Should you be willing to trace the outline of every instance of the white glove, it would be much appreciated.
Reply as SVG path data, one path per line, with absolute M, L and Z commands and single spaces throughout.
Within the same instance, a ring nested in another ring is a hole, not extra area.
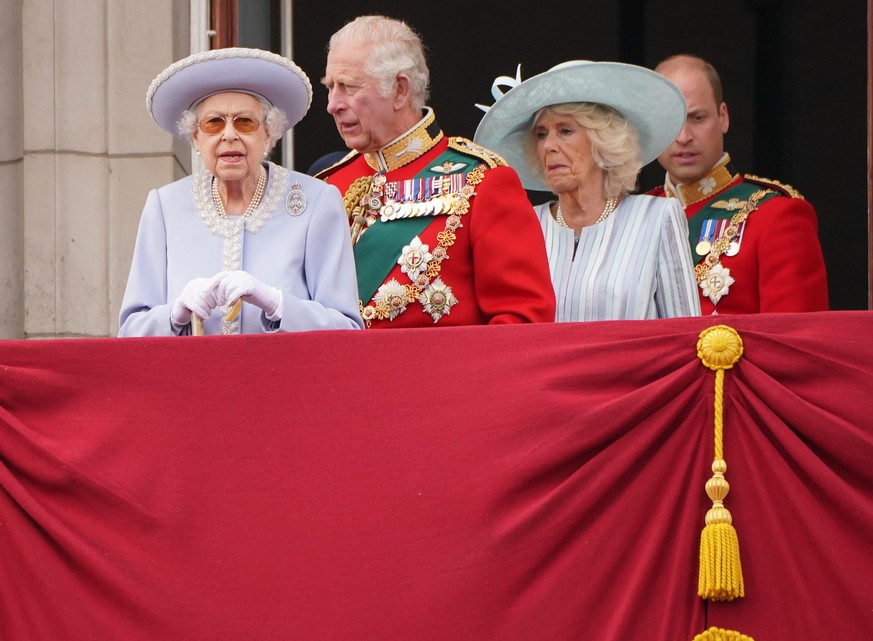
M 213 279 L 207 278 L 195 278 L 187 283 L 178 297 L 173 303 L 170 314 L 171 325 L 177 333 L 192 320 L 192 313 L 203 319 L 208 318 L 214 308 L 218 306 L 214 291 Z
M 240 298 L 262 309 L 265 313 L 268 320 L 277 321 L 281 319 L 283 298 L 281 290 L 267 285 L 245 271 L 232 271 L 218 273 L 212 280 L 214 287 L 215 297 L 218 305 L 230 305 Z

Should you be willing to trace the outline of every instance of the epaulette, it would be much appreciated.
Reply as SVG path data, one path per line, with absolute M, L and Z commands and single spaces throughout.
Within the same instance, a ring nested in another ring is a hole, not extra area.
M 772 189 L 785 196 L 805 200 L 804 196 L 792 186 L 778 181 L 749 174 L 744 174 L 744 180 L 751 183 L 767 188 Z
M 461 137 L 450 137 L 448 141 L 448 147 L 457 151 L 478 158 L 487 164 L 490 169 L 499 166 L 507 166 L 508 163 L 499 155 L 492 151 L 468 139 Z
M 320 179 L 324 179 L 329 173 L 338 168 L 347 164 L 359 155 L 359 152 L 352 150 L 343 157 L 333 164 L 328 166 L 314 174 L 314 177 Z

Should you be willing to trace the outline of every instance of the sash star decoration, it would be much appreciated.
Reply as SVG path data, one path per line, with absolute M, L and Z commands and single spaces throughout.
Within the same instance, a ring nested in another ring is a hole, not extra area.
M 407 274 L 411 280 L 416 281 L 421 274 L 426 271 L 430 261 L 435 257 L 428 251 L 429 247 L 421 242 L 420 238 L 417 236 L 412 239 L 409 245 L 404 246 L 400 257 L 397 262 L 401 267 L 401 272 Z
M 410 287 L 402 284 L 395 279 L 391 279 L 379 287 L 376 294 L 373 299 L 375 303 L 375 308 L 380 318 L 386 318 L 391 321 L 406 310 L 407 305 L 415 300 L 415 296 L 411 291 Z
M 426 313 L 430 314 L 435 324 L 444 315 L 448 315 L 452 306 L 458 303 L 456 298 L 452 293 L 451 288 L 444 283 L 441 278 L 437 277 L 433 282 L 426 287 L 419 297 L 419 301 L 423 306 Z
M 714 305 L 718 303 L 722 296 L 728 295 L 730 286 L 736 281 L 731 277 L 729 269 L 719 264 L 717 264 L 710 269 L 706 279 L 700 282 L 699 285 L 704 295 L 708 297 Z

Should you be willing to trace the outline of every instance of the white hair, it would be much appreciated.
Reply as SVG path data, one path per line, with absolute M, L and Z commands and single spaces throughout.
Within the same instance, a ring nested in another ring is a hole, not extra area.
M 429 72 L 426 61 L 424 46 L 420 36 L 405 22 L 379 15 L 368 15 L 359 17 L 348 23 L 331 36 L 329 50 L 338 44 L 353 43 L 368 46 L 368 51 L 363 63 L 363 70 L 376 81 L 381 95 L 386 98 L 393 90 L 397 75 L 409 77 L 412 107 L 419 110 L 424 108 L 428 99 L 429 85 Z

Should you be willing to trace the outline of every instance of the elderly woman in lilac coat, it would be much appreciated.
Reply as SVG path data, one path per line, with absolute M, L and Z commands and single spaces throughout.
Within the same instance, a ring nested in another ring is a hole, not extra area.
M 149 193 L 140 222 L 132 263 L 119 317 L 119 336 L 168 336 L 195 333 L 218 334 L 244 334 L 322 329 L 361 329 L 355 270 L 344 206 L 337 188 L 268 161 L 267 155 L 286 130 L 301 120 L 310 106 L 312 93 L 309 77 L 291 61 L 268 51 L 234 48 L 195 54 L 170 66 L 153 80 L 147 92 L 147 108 L 159 126 L 190 143 L 202 159 L 205 169 Z

